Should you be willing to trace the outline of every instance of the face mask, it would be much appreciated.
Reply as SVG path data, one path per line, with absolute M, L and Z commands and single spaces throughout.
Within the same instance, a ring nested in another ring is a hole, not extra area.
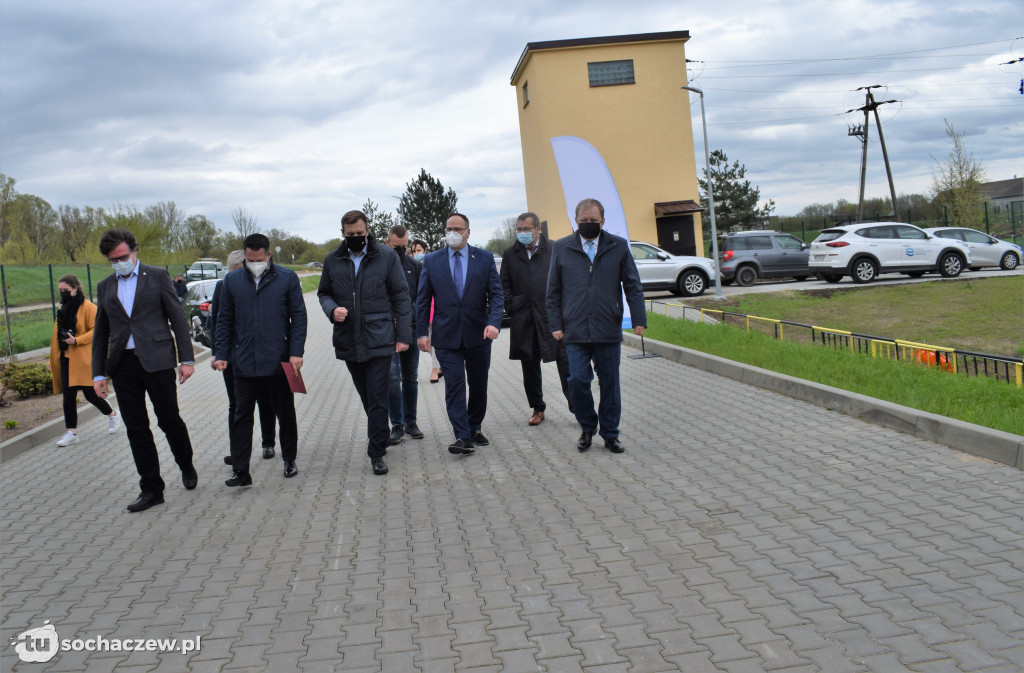
M 393 248 L 397 254 L 401 257 L 406 255 L 407 247 L 408 246 L 396 246 Z
M 60 292 L 61 302 L 63 303 L 68 302 L 72 299 L 72 295 L 70 290 L 61 290 Z
M 452 231 L 446 233 L 446 242 L 448 246 L 453 248 L 457 248 L 462 245 L 463 241 L 463 237 L 460 233 Z
M 349 235 L 345 235 L 345 240 L 348 248 L 351 252 L 360 253 L 364 248 L 366 244 L 366 235 L 361 235 L 355 236 Z
M 601 230 L 601 223 L 591 222 L 584 223 L 578 223 L 578 231 L 582 238 L 586 240 L 592 240 L 598 236 Z
M 119 275 L 125 276 L 129 274 L 135 266 L 135 262 L 130 259 L 122 262 L 116 262 L 111 264 L 113 271 Z
M 533 234 L 529 233 L 519 232 L 516 237 L 521 244 L 525 246 L 531 245 L 533 241 Z
M 246 266 L 253 276 L 257 278 L 261 277 L 265 272 L 269 265 L 269 263 L 265 261 L 261 262 L 246 261 Z
M 422 261 L 425 257 L 425 253 L 417 253 L 413 255 L 413 259 L 418 262 Z

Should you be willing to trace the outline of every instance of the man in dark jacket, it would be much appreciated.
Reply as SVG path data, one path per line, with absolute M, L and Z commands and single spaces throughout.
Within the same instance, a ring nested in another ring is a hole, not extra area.
M 543 397 L 541 362 L 556 361 L 563 394 L 569 399 L 568 379 L 569 369 L 565 345 L 552 337 L 548 322 L 545 301 L 550 252 L 549 240 L 542 234 L 538 216 L 530 211 L 517 217 L 517 242 L 503 252 L 500 275 L 504 293 L 504 307 L 510 319 L 510 359 L 521 361 L 525 392 L 533 413 L 528 422 L 532 426 L 539 425 L 544 419 L 546 404 Z
M 325 259 L 318 291 L 319 300 L 325 314 L 333 324 L 333 343 L 337 359 L 345 361 L 367 416 L 368 453 L 374 475 L 387 474 L 388 468 L 384 461 L 389 435 L 387 396 L 390 364 L 394 354 L 404 352 L 412 342 L 411 310 L 408 286 L 400 259 L 394 252 L 378 244 L 370 234 L 366 215 L 362 211 L 354 210 L 346 213 L 341 219 L 344 242 Z
M 230 363 L 234 374 L 235 410 L 230 436 L 233 477 L 225 482 L 228 487 L 252 485 L 250 470 L 254 407 L 261 390 L 272 399 L 278 421 L 285 478 L 296 476 L 297 428 L 293 396 L 283 365 L 287 362 L 297 375 L 302 367 L 307 325 L 307 316 L 300 283 L 295 272 L 272 263 L 269 238 L 262 234 L 252 234 L 244 240 L 245 266 L 227 274 L 222 281 L 217 312 L 214 354 L 216 370 L 224 371 Z
M 577 232 L 554 243 L 547 287 L 547 314 L 554 339 L 565 340 L 569 362 L 569 387 L 572 406 L 582 431 L 576 447 L 582 452 L 590 449 L 593 434 L 599 426 L 607 448 L 616 454 L 626 450 L 618 438 L 621 407 L 619 384 L 619 365 L 621 353 L 623 309 L 622 298 L 625 292 L 635 334 L 642 335 L 646 326 L 646 314 L 640 278 L 627 240 L 602 230 L 604 223 L 604 207 L 595 199 L 583 199 L 575 209 Z M 601 397 L 599 409 L 595 414 L 591 385 L 595 368 L 599 379 Z
M 390 445 L 398 444 L 406 433 L 413 439 L 424 439 L 424 434 L 417 426 L 418 376 L 419 349 L 411 346 L 404 351 L 395 353 L 391 361 L 388 391 L 388 408 L 392 427 L 389 441 Z M 401 225 L 394 225 L 390 230 L 385 244 L 397 253 L 408 285 L 410 300 L 412 329 L 415 334 L 415 301 L 422 265 L 407 254 L 409 235 L 405 227 Z

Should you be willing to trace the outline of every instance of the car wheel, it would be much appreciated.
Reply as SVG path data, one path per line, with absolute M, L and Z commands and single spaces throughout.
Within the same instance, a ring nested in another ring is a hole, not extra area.
M 797 276 L 794 276 L 794 280 L 798 282 L 801 282 L 807 280 L 809 276 L 807 275 L 801 275 Z
M 737 270 L 735 278 L 736 282 L 741 286 L 746 287 L 752 286 L 756 281 L 758 276 L 757 271 L 753 266 L 746 265 Z
M 684 271 L 680 276 L 678 280 L 678 285 L 679 293 L 684 296 L 699 296 L 703 294 L 707 287 L 707 279 L 703 274 L 697 271 Z
M 956 277 L 960 275 L 964 267 L 963 259 L 958 255 L 954 253 L 945 253 L 940 260 L 939 267 L 940 274 L 944 277 Z
M 818 274 L 818 277 L 822 280 L 829 283 L 838 283 L 842 278 L 842 274 L 831 273 L 827 273 L 823 272 Z
M 924 271 L 916 271 L 912 272 L 906 272 L 906 275 L 912 278 L 918 278 L 922 277 L 925 273 Z
M 877 266 L 870 258 L 860 258 L 853 263 L 851 277 L 854 282 L 860 284 L 868 283 L 874 280 L 877 276 L 878 271 Z
M 1004 270 L 1014 270 L 1020 263 L 1020 261 L 1015 253 L 1008 251 L 1002 257 L 1000 261 L 1000 268 Z

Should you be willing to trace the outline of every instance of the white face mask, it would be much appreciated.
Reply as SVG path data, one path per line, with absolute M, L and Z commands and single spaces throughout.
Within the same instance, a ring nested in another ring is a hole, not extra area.
M 268 262 L 265 261 L 261 262 L 257 262 L 247 261 L 246 266 L 255 278 L 260 278 L 266 270 L 268 266 Z
M 457 248 L 462 245 L 463 241 L 463 237 L 460 233 L 452 231 L 446 234 L 446 242 L 449 246 L 453 248 Z
M 130 260 L 116 262 L 111 264 L 113 271 L 119 275 L 126 276 L 133 270 L 135 263 L 133 260 L 129 259 Z

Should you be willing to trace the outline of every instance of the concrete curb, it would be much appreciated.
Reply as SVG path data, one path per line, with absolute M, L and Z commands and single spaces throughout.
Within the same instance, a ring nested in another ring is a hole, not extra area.
M 65 430 L 63 417 L 53 420 L 15 437 L 0 444 L 0 465 L 33 448 L 43 445 L 50 445 L 51 440 L 63 434 Z M 99 410 L 91 404 L 85 404 L 78 409 L 79 424 L 92 419 L 100 415 Z M 212 352 L 194 343 L 196 365 L 210 358 Z M 116 394 L 111 394 L 107 400 L 115 407 Z M 36 354 L 48 354 L 49 349 L 45 348 L 43 353 Z
M 675 362 L 775 392 L 863 420 L 954 448 L 965 452 L 1024 470 L 1024 436 L 1009 433 L 922 411 L 817 383 L 797 378 L 667 343 L 645 338 L 646 351 Z M 625 344 L 640 350 L 641 337 L 625 332 Z

